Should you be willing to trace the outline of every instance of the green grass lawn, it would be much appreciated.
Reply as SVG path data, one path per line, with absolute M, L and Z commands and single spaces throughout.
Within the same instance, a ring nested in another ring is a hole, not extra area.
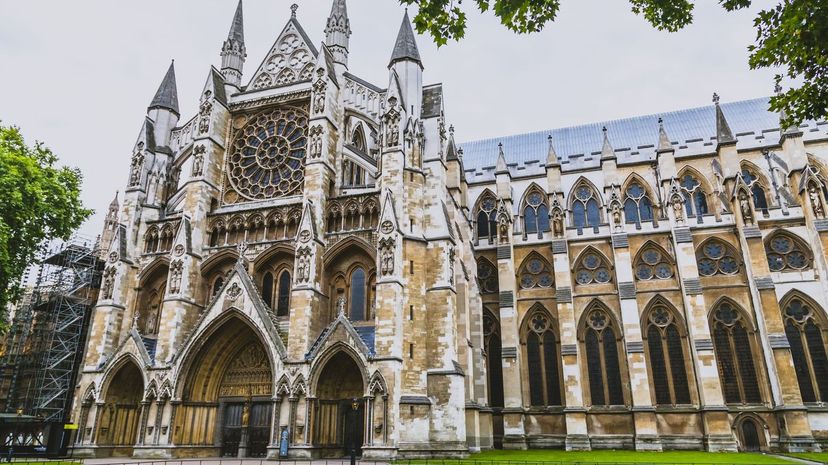
M 444 460 L 445 465 L 463 465 L 473 461 L 514 462 L 559 462 L 567 464 L 638 463 L 663 464 L 789 464 L 794 462 L 778 458 L 749 453 L 714 453 L 695 451 L 639 452 L 626 450 L 620 451 L 612 451 L 568 452 L 560 450 L 546 450 L 508 451 L 496 450 L 471 455 L 468 460 Z M 442 464 L 443 460 L 428 461 L 433 464 Z
M 791 456 L 823 463 L 828 463 L 828 452 L 823 452 L 821 453 L 797 453 L 785 454 Z

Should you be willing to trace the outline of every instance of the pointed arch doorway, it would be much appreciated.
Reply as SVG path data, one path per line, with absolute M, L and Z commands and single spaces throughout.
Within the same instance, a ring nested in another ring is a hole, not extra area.
M 352 451 L 359 456 L 365 441 L 365 403 L 363 398 L 365 389 L 362 371 L 352 356 L 342 350 L 332 356 L 325 364 L 318 378 L 316 393 L 318 405 L 316 414 L 317 426 L 313 442 L 322 449 L 323 456 L 333 457 L 350 455 Z

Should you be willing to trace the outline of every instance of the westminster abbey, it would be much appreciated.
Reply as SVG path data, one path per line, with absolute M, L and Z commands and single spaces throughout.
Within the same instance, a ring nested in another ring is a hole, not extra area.
M 220 50 L 221 66 L 207 68 L 196 115 L 180 118 L 174 67 L 170 67 L 150 104 L 124 169 L 125 193 L 112 204 L 103 233 L 105 267 L 75 396 L 75 453 L 91 456 L 178 457 L 335 457 L 354 452 L 366 458 L 460 456 L 490 448 L 765 450 L 812 451 L 828 447 L 828 122 L 807 122 L 798 127 L 780 127 L 780 115 L 768 111 L 768 98 L 702 105 L 694 109 L 464 143 L 456 142 L 440 84 L 423 83 L 423 64 L 407 12 L 396 38 L 376 38 L 391 51 L 386 82 L 369 83 L 348 67 L 350 27 L 345 0 L 334 0 L 321 44 L 304 31 L 295 5 L 261 65 L 247 69 L 241 2 Z

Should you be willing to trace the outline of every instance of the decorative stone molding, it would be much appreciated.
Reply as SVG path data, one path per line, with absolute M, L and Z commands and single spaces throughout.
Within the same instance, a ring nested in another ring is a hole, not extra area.
M 503 347 L 501 351 L 502 357 L 502 358 L 507 359 L 517 358 L 517 348 L 515 347 Z
M 561 354 L 564 355 L 577 355 L 577 345 L 575 344 L 562 344 L 561 349 Z
M 509 308 L 514 306 L 514 295 L 512 291 L 501 291 L 499 295 L 499 302 L 500 308 Z
M 572 303 L 572 291 L 570 287 L 558 287 L 556 293 L 557 301 L 560 303 Z
M 616 234 L 612 235 L 612 246 L 616 249 L 629 247 L 628 235 L 624 233 Z
M 692 234 L 689 227 L 681 227 L 674 230 L 674 236 L 677 243 L 693 243 Z
M 768 338 L 771 349 L 790 349 L 790 343 L 787 337 L 784 333 L 779 334 L 769 334 Z
M 769 276 L 764 276 L 758 277 L 754 276 L 753 278 L 756 285 L 757 289 L 762 290 L 771 290 L 775 288 L 775 285 L 772 278 Z
M 697 278 L 688 278 L 683 280 L 686 295 L 697 295 L 702 294 L 701 281 Z
M 631 341 L 626 343 L 626 350 L 628 354 L 644 353 L 644 348 L 643 341 Z
M 714 348 L 712 339 L 695 339 L 694 344 L 697 351 L 701 351 L 712 350 Z
M 622 282 L 618 284 L 619 298 L 624 299 L 636 299 L 636 289 L 634 283 L 630 282 Z
M 502 245 L 497 247 L 497 258 L 498 260 L 505 259 L 511 259 L 512 256 L 511 251 L 511 247 L 508 245 Z
M 745 238 L 762 238 L 761 230 L 756 226 L 747 226 L 742 229 L 743 234 Z
M 559 254 L 566 253 L 568 248 L 567 246 L 567 242 L 564 240 L 555 240 L 554 242 L 553 240 L 551 247 L 553 254 Z

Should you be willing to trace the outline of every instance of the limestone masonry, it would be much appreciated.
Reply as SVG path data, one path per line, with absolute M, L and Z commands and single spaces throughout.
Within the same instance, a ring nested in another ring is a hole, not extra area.
M 459 144 L 445 114 L 442 85 L 422 83 L 424 70 L 407 12 L 393 45 L 386 83 L 372 84 L 349 72 L 348 63 L 350 29 L 345 0 L 334 0 L 323 43 L 313 43 L 300 24 L 295 6 L 263 63 L 247 74 L 241 2 L 221 51 L 221 68 L 208 68 L 197 114 L 182 122 L 172 64 L 151 102 L 125 171 L 126 191 L 110 208 L 103 234 L 105 269 L 75 396 L 76 455 L 156 457 L 233 456 L 276 457 L 284 441 L 290 457 L 330 457 L 355 452 L 367 458 L 459 456 L 487 448 L 601 448 L 811 451 L 828 446 L 828 223 L 826 216 L 828 125 L 821 121 L 782 129 L 766 98 L 705 106 L 676 112 Z

